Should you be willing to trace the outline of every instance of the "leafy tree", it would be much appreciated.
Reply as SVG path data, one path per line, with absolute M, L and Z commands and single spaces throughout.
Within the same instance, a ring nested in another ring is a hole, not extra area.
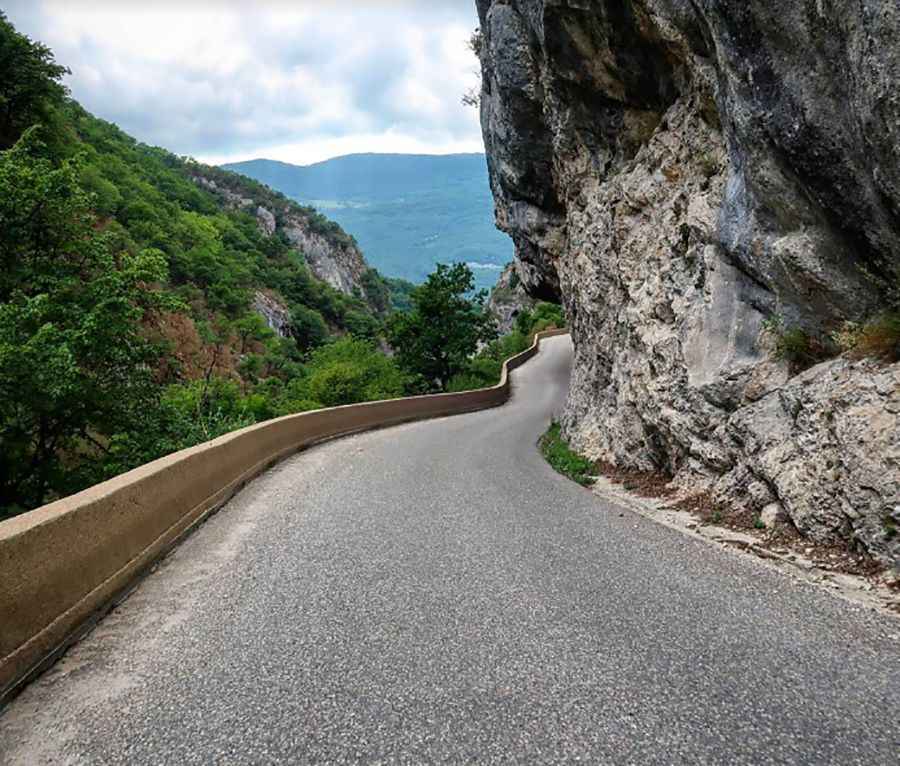
M 67 91 L 60 81 L 63 75 L 69 73 L 68 69 L 56 63 L 52 51 L 46 46 L 18 33 L 0 10 L 0 71 L 3 75 L 0 79 L 0 149 L 10 148 L 28 127 L 39 123 L 48 126 L 55 123 L 55 109 L 65 98 Z
M 144 315 L 158 305 L 158 296 L 146 287 L 165 280 L 165 265 L 157 252 L 117 253 L 110 248 L 108 238 L 95 230 L 87 195 L 78 187 L 79 161 L 65 161 L 58 167 L 40 156 L 44 148 L 31 128 L 12 149 L 0 153 L 0 406 L 0 507 L 31 507 L 71 489 L 78 472 L 64 470 L 65 459 L 85 450 L 106 450 L 104 436 L 139 426 L 148 407 L 153 407 L 155 388 L 150 371 L 157 355 L 153 347 L 141 338 L 140 324 Z
M 252 312 L 233 323 L 233 329 L 238 336 L 240 342 L 239 351 L 240 355 L 246 353 L 249 347 L 252 342 L 262 343 L 271 340 L 275 335 L 262 316 L 254 312 Z
M 376 340 L 381 329 L 381 323 L 370 314 L 366 312 L 356 309 L 350 309 L 345 314 L 343 324 L 347 331 L 355 337 L 372 341 Z
M 523 311 L 517 316 L 515 328 L 508 334 L 488 344 L 474 357 L 469 360 L 462 371 L 454 375 L 447 388 L 448 392 L 462 391 L 491 386 L 499 382 L 503 361 L 523 351 L 532 345 L 535 333 L 553 327 L 564 327 L 565 323 L 561 305 L 541 302 L 531 311 Z
M 409 374 L 420 375 L 427 381 L 437 383 L 441 389 L 445 389 L 453 376 L 462 370 L 479 345 L 498 337 L 495 322 L 484 306 L 485 292 L 479 293 L 473 298 L 469 297 L 474 288 L 474 275 L 466 264 L 445 265 L 440 264 L 423 285 L 414 290 L 411 297 L 412 307 L 410 312 L 392 315 L 387 324 L 388 341 L 396 351 L 398 363 Z
M 295 305 L 291 313 L 291 333 L 300 349 L 304 350 L 316 348 L 324 343 L 328 337 L 328 327 L 320 313 L 316 310 L 303 305 Z
M 516 330 L 524 336 L 529 336 L 546 329 L 553 327 L 558 328 L 565 327 L 566 323 L 561 305 L 545 302 L 540 302 L 530 311 L 522 311 L 516 318 Z
M 373 268 L 369 268 L 363 273 L 361 281 L 369 304 L 373 307 L 378 314 L 383 316 L 388 314 L 391 309 L 391 292 L 387 281 L 381 276 L 377 270 Z
M 416 287 L 413 283 L 400 278 L 386 278 L 385 281 L 390 293 L 391 310 L 396 311 L 409 311 L 412 307 L 412 303 L 411 296 Z
M 357 402 L 396 398 L 403 395 L 404 389 L 403 375 L 393 360 L 384 355 L 370 342 L 353 338 L 343 338 L 314 352 L 307 367 L 307 374 L 298 393 L 304 394 L 299 398 L 319 403 L 323 406 L 336 406 Z

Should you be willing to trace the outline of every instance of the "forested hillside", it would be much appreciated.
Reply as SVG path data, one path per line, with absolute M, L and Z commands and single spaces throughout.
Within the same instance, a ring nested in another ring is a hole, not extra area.
M 305 167 L 261 159 L 224 166 L 262 182 L 305 204 L 311 204 L 337 221 L 359 241 L 370 262 L 384 274 L 420 283 L 438 263 L 465 262 L 474 270 L 477 288 L 493 288 L 504 266 L 513 259 L 513 246 L 508 237 L 496 230 L 485 156 L 478 154 L 439 155 L 361 154 L 340 157 Z
M 317 408 L 496 383 L 502 358 L 525 347 L 534 331 L 562 321 L 558 306 L 519 316 L 515 332 L 498 342 L 495 324 L 468 265 L 439 266 L 420 287 L 383 278 L 366 264 L 354 239 L 332 221 L 247 178 L 138 143 L 115 126 L 94 117 L 70 99 L 60 80 L 65 73 L 49 49 L 18 34 L 0 13 L 0 478 L 0 517 L 13 515 L 66 495 L 167 454 L 266 419 Z
M 393 307 L 389 285 L 366 265 L 354 241 L 336 224 L 253 181 L 141 144 L 70 100 L 60 78 L 66 73 L 47 48 L 22 36 L 0 15 L 0 448 L 0 514 L 17 513 L 178 449 L 262 419 L 335 402 L 333 367 L 376 381 L 345 394 L 352 399 L 398 395 L 404 391 L 392 362 L 374 348 L 381 322 Z M 409 286 L 393 282 L 397 302 L 409 305 Z

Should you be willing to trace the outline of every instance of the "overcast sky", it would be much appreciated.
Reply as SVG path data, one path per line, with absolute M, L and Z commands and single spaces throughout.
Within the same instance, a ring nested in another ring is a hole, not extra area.
M 353 152 L 438 153 L 484 151 L 476 111 L 459 103 L 461 94 L 476 83 L 476 60 L 465 44 L 477 22 L 473 0 L 260 0 L 100 1 L 8 0 L 1 5 L 18 30 L 51 46 L 59 62 L 73 70 L 67 82 L 74 97 L 94 114 L 115 123 L 140 140 L 212 163 L 263 157 L 303 164 Z

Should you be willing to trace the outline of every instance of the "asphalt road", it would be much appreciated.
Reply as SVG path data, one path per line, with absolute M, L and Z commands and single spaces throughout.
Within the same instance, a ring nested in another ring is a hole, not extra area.
M 85 640 L 14 702 L 0 720 L 0 763 L 229 764 L 300 763 L 785 763 L 896 764 L 900 761 L 900 623 L 853 606 L 741 556 L 698 542 L 601 500 L 550 470 L 534 444 L 563 400 L 570 357 L 569 339 L 560 337 L 515 375 L 515 399 L 501 409 L 364 434 L 320 446 L 289 460 L 256 481 L 188 540 Z

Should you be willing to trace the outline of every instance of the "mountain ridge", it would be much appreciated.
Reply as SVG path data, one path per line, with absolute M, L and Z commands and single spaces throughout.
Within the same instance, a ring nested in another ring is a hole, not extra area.
M 494 226 L 493 209 L 485 155 L 478 153 L 426 154 L 380 153 L 353 153 L 305 166 L 261 158 L 220 166 L 263 183 L 297 201 L 326 213 L 357 239 L 368 261 L 384 275 L 421 282 L 437 263 L 465 262 L 474 268 L 478 288 L 490 288 L 513 255 L 512 243 Z

